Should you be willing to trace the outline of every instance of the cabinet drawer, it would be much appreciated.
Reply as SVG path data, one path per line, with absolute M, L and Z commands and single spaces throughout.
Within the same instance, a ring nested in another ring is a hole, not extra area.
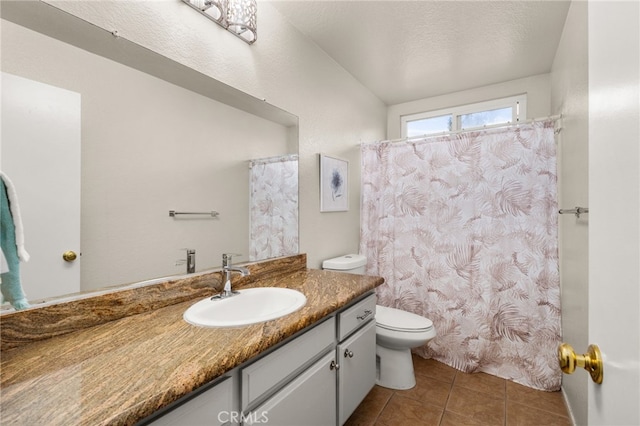
M 338 340 L 341 341 L 363 324 L 370 320 L 375 318 L 376 298 L 375 294 L 372 294 L 339 314 L 338 319 Z
M 242 379 L 242 410 L 245 411 L 265 393 L 281 382 L 285 382 L 291 375 L 315 359 L 329 348 L 333 347 L 335 340 L 335 319 L 331 318 L 320 324 L 256 362 L 242 369 L 241 375 Z

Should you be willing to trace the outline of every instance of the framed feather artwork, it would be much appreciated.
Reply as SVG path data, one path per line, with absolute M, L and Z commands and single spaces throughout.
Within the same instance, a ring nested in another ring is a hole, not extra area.
M 320 154 L 320 212 L 331 212 L 348 211 L 349 207 L 348 197 L 349 193 L 349 188 L 348 184 L 349 180 L 348 171 L 349 164 L 348 161 L 322 154 Z

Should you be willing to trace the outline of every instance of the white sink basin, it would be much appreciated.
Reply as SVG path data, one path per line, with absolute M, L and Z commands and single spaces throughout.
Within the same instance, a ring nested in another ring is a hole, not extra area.
M 222 299 L 215 299 L 207 298 L 196 303 L 187 309 L 183 316 L 184 320 L 193 325 L 205 327 L 238 327 L 272 320 L 294 312 L 306 305 L 306 297 L 300 292 L 292 289 L 272 287 L 260 287 L 241 290 L 234 296 Z

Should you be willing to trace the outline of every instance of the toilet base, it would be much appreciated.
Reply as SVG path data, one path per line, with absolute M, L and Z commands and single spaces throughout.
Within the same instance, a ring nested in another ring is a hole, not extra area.
M 382 387 L 399 390 L 405 390 L 413 388 L 416 383 L 411 353 L 410 349 L 403 349 L 399 350 L 386 348 L 376 344 L 377 366 L 377 373 L 376 384 Z

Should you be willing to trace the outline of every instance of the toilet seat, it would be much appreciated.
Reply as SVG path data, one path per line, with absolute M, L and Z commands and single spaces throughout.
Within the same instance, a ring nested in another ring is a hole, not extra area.
M 392 331 L 399 331 L 409 333 L 422 333 L 433 329 L 433 325 L 432 321 L 428 319 L 410 312 L 378 305 L 376 308 L 376 313 L 375 318 L 378 327 Z

